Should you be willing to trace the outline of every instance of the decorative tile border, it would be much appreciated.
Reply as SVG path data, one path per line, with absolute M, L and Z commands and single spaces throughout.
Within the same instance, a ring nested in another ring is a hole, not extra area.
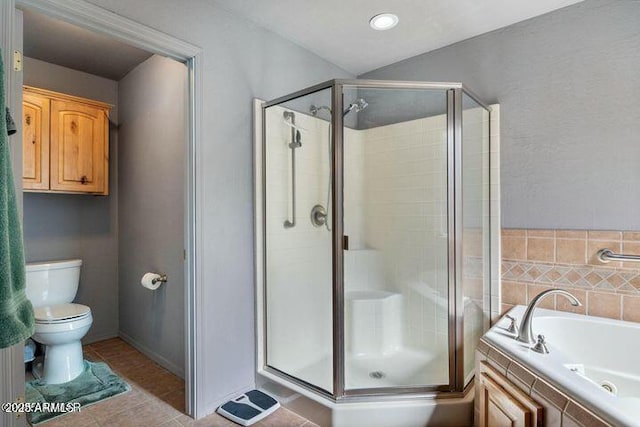
M 627 293 L 640 295 L 640 270 L 636 270 L 613 268 L 605 268 L 587 265 L 551 264 L 532 262 L 502 260 L 502 279 L 505 281 L 543 284 L 556 287 L 574 287 L 589 290 L 597 290 Z

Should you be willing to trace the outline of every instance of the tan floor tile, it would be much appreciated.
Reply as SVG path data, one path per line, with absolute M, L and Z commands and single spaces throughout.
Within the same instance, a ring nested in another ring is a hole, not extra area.
M 137 351 L 132 352 L 127 352 L 124 354 L 115 355 L 104 357 L 104 358 L 109 364 L 113 369 L 134 369 L 142 365 L 148 364 L 150 359 L 143 354 Z
M 87 358 L 104 358 L 106 363 L 133 388 L 130 392 L 95 404 L 85 408 L 82 413 L 88 417 L 87 421 L 97 425 L 124 426 L 154 426 L 158 425 L 177 426 L 178 418 L 184 416 L 184 380 L 172 374 L 119 338 L 115 338 L 95 343 L 85 346 L 83 350 Z M 54 427 L 60 426 L 68 424 L 58 424 Z M 168 422 L 176 420 L 173 424 Z
M 194 419 L 188 416 L 183 414 L 175 419 L 181 426 L 188 426 L 190 427 L 194 425 L 195 421 Z
M 97 403 L 86 408 L 85 411 L 89 413 L 99 422 L 107 419 L 119 413 L 127 410 L 148 401 L 147 396 L 136 389 L 132 389 L 131 391 Z
M 148 392 L 156 396 L 160 396 L 173 391 L 184 389 L 184 381 L 180 378 L 167 372 L 160 373 L 154 377 L 150 377 L 147 382 L 140 383 L 141 387 Z
M 173 409 L 167 405 L 161 405 L 147 401 L 138 405 L 113 415 L 106 419 L 99 421 L 100 426 L 107 427 L 141 427 L 158 426 L 171 420 L 177 418 Z
M 108 426 L 121 427 L 177 427 L 182 426 L 205 427 L 232 427 L 238 425 L 217 414 L 212 414 L 200 420 L 196 421 L 184 414 L 185 404 L 185 385 L 182 379 L 163 368 L 119 338 L 114 338 L 84 346 L 85 358 L 92 360 L 103 360 L 133 388 L 130 392 L 95 404 L 85 408 L 79 413 L 67 415 L 58 419 L 42 425 L 48 427 L 104 427 Z M 263 427 L 317 427 L 312 423 L 287 409 L 282 408 L 255 425 Z
M 215 413 L 196 421 L 189 417 L 185 415 L 181 416 L 176 419 L 182 426 L 189 427 L 227 427 L 236 426 L 238 425 L 225 418 Z
M 84 359 L 94 362 L 104 362 L 104 361 L 98 354 L 91 350 L 83 350 L 83 353 Z
M 117 358 L 138 353 L 138 351 L 134 348 L 125 343 L 117 344 L 112 347 L 99 348 L 92 350 L 96 353 L 101 357 L 105 359 L 113 358 Z
M 97 353 L 101 353 L 109 357 L 118 357 L 125 354 L 138 351 L 137 349 L 127 343 L 123 341 L 115 342 L 110 345 L 104 345 L 96 346 L 96 344 L 91 344 L 91 350 Z
M 180 417 L 184 414 L 184 410 L 179 410 L 174 406 L 158 397 L 152 397 L 149 401 L 149 403 L 156 406 L 166 413 L 167 420 L 170 419 L 174 419 Z M 184 406 L 184 400 L 182 400 L 182 406 Z M 176 401 L 175 403 L 176 407 L 179 403 Z M 174 395 L 174 400 L 178 399 Z
M 81 411 L 68 414 L 38 425 L 38 427 L 92 427 L 96 425 L 96 421 L 92 415 L 85 410 L 81 410 Z
M 184 389 L 180 389 L 168 393 L 158 397 L 159 400 L 169 405 L 183 414 L 185 411 L 185 401 L 186 397 Z
M 124 377 L 131 381 L 136 383 L 140 385 L 148 384 L 152 379 L 158 376 L 165 374 L 167 371 L 163 368 L 153 362 L 148 363 L 141 367 L 140 366 L 136 367 L 118 369 L 118 372 Z
M 87 345 L 87 347 L 95 349 L 102 348 L 106 348 L 114 345 L 118 345 L 124 343 L 122 339 L 118 337 L 108 339 L 92 343 Z
M 307 422 L 307 420 L 287 409 L 282 407 L 264 419 L 255 424 L 256 426 L 263 427 L 300 427 Z

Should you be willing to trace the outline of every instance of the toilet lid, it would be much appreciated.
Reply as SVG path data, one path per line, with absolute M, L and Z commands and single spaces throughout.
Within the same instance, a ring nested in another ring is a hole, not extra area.
M 50 306 L 46 306 L 34 308 L 34 313 L 36 322 L 45 323 L 61 322 L 88 316 L 91 312 L 89 307 L 84 305 L 78 304 L 69 303 L 65 304 L 62 304 Z

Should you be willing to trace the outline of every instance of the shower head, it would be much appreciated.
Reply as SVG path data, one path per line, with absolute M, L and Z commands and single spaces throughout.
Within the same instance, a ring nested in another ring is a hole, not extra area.
M 343 117 L 352 111 L 359 112 L 367 108 L 368 104 L 363 98 L 358 98 L 355 102 L 350 104 L 343 112 Z M 310 109 L 311 115 L 316 116 L 321 110 L 325 110 L 332 114 L 331 108 L 327 106 L 321 106 L 311 105 Z
M 326 106 L 321 106 L 311 105 L 310 107 L 310 111 L 313 116 L 316 116 L 321 110 L 325 110 L 329 112 L 330 115 L 332 112 L 330 107 Z
M 343 112 L 343 116 L 345 116 L 352 111 L 359 112 L 367 108 L 368 104 L 363 98 L 358 98 L 355 102 L 350 104 Z

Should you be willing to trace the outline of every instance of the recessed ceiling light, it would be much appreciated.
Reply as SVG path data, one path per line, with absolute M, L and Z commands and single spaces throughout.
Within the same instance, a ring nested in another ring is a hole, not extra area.
M 390 13 L 382 13 L 372 17 L 369 22 L 371 27 L 375 30 L 379 30 L 379 31 L 391 29 L 397 25 L 399 21 L 399 19 L 397 15 Z

